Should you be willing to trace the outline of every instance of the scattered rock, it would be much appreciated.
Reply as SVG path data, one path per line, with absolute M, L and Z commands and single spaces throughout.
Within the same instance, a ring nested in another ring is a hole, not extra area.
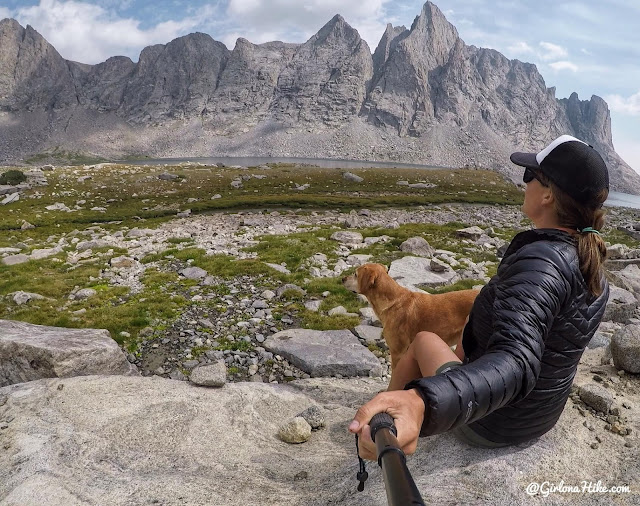
M 339 231 L 331 234 L 331 239 L 347 245 L 354 246 L 360 246 L 363 242 L 363 235 L 357 232 L 345 231 Z
M 194 368 L 189 377 L 190 381 L 198 385 L 210 387 L 223 387 L 226 383 L 227 369 L 224 361 L 219 361 L 210 365 L 205 365 Z
M 417 286 L 424 286 L 434 288 L 451 284 L 459 279 L 458 275 L 455 271 L 451 270 L 441 273 L 431 271 L 431 259 L 412 256 L 407 256 L 400 259 L 393 261 L 389 269 L 389 275 L 401 285 L 413 291 L 423 291 Z
M 56 203 L 52 205 L 50 205 L 45 207 L 45 209 L 52 211 L 60 211 L 71 212 L 71 208 L 70 210 L 64 203 Z
M 422 237 L 417 236 L 410 238 L 403 242 L 400 246 L 400 250 L 404 252 L 409 253 L 416 256 L 423 257 L 431 257 L 434 253 L 435 249 L 431 247 L 427 241 Z
M 640 373 L 640 327 L 636 325 L 628 325 L 615 332 L 611 340 L 611 352 L 615 367 L 624 371 L 636 374 Z
M 13 292 L 8 294 L 9 297 L 11 297 L 15 304 L 20 305 L 28 304 L 31 300 L 43 300 L 46 298 L 40 294 L 21 291 L 16 291 L 18 292 Z
M 18 201 L 20 196 L 18 192 L 17 192 L 10 194 L 2 200 L 0 201 L 0 205 L 6 205 Z
M 289 291 L 297 292 L 299 294 L 303 296 L 306 295 L 306 291 L 300 287 L 294 284 L 285 284 L 277 288 L 276 293 L 276 297 L 280 297 L 285 293 Z
M 611 321 L 623 323 L 633 316 L 634 313 L 638 306 L 638 302 L 634 294 L 624 289 L 611 284 L 610 285 L 610 294 L 603 318 L 603 321 Z
M 21 248 L 15 247 L 7 247 L 3 248 L 0 248 L 0 255 L 4 255 L 18 253 L 21 251 Z
M 445 262 L 436 258 L 432 258 L 430 264 L 430 268 L 432 272 L 438 273 L 442 273 L 446 272 L 451 271 L 451 266 Z
M 484 235 L 484 231 L 480 227 L 476 226 L 471 226 L 473 227 L 469 227 L 455 231 L 459 237 L 469 239 L 475 241 L 479 239 Z
M 5 265 L 11 266 L 12 265 L 16 265 L 24 263 L 30 260 L 30 256 L 23 254 L 20 254 L 16 255 L 12 255 L 2 258 L 2 263 Z
M 127 232 L 126 236 L 124 237 L 129 238 L 139 238 L 144 237 L 151 236 L 155 234 L 155 231 L 151 229 L 140 229 L 136 227 Z
M 0 320 L 0 386 L 26 382 L 42 378 L 79 376 L 91 374 L 118 375 L 137 375 L 137 368 L 128 362 L 124 354 L 107 330 L 91 329 L 72 329 L 34 325 L 17 321 Z
M 355 327 L 354 331 L 357 336 L 362 339 L 368 344 L 375 344 L 383 339 L 382 334 L 382 328 L 369 325 L 359 325 Z
M 360 315 L 366 320 L 366 323 L 371 324 L 380 323 L 380 321 L 373 308 L 369 307 L 363 307 L 365 308 L 360 308 L 359 311 Z
M 84 300 L 94 296 L 97 294 L 97 290 L 90 288 L 83 288 L 85 289 L 81 289 L 76 292 L 71 294 L 69 298 L 73 300 Z
M 159 175 L 158 174 L 158 179 L 168 181 L 174 181 L 180 179 L 180 176 L 171 173 L 165 172 Z
M 309 301 L 306 301 L 304 305 L 307 310 L 314 312 L 318 312 L 323 301 L 321 300 L 313 300 Z
M 344 174 L 343 172 L 343 178 L 349 181 L 356 182 L 360 183 L 361 182 L 365 180 L 361 177 L 349 172 L 345 172 Z
M 583 402 L 597 411 L 600 411 L 606 414 L 608 413 L 614 400 L 613 394 L 605 388 L 595 384 L 587 384 L 579 388 L 579 394 L 580 398 Z
M 109 247 L 111 245 L 107 241 L 103 240 L 92 240 L 90 241 L 81 241 L 76 244 L 76 250 L 82 252 L 80 251 L 85 251 L 90 249 L 92 250 Z
M 112 268 L 121 269 L 127 269 L 135 267 L 138 262 L 133 258 L 125 256 L 119 256 L 111 259 L 110 264 Z
M 311 427 L 312 430 L 317 430 L 325 426 L 325 419 L 323 411 L 320 407 L 316 405 L 312 405 L 297 415 L 296 417 L 300 417 L 307 421 L 307 422 Z
M 291 272 L 284 266 L 278 264 L 270 263 L 266 263 L 266 265 L 272 268 L 281 273 L 286 274 L 290 274 Z
M 311 426 L 304 418 L 297 416 L 282 426 L 278 431 L 278 435 L 281 440 L 288 443 L 303 443 L 309 440 L 311 436 Z
M 50 257 L 59 254 L 64 250 L 61 246 L 56 246 L 58 247 L 43 249 L 35 249 L 31 252 L 30 257 L 33 260 L 38 260 Z
M 207 271 L 201 268 L 197 267 L 189 267 L 178 271 L 182 276 L 188 279 L 197 280 L 203 279 L 208 276 Z
M 428 189 L 436 187 L 436 185 L 431 183 L 414 183 L 407 185 L 411 188 L 418 189 Z
M 284 357 L 297 367 L 314 377 L 339 375 L 343 377 L 360 376 L 381 376 L 382 368 L 379 361 L 368 349 L 361 345 L 356 336 L 348 330 L 319 331 L 306 329 L 292 329 L 279 332 L 269 337 L 263 344 L 264 348 Z

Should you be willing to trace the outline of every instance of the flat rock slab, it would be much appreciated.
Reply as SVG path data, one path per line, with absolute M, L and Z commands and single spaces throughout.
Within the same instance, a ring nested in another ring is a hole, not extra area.
M 26 382 L 44 378 L 58 377 L 63 378 L 75 376 L 98 374 L 110 375 L 137 374 L 137 368 L 128 362 L 124 354 L 106 329 L 72 329 L 35 325 L 18 321 L 0 320 L 0 386 Z
M 208 274 L 206 270 L 198 267 L 188 267 L 180 271 L 180 274 L 187 279 L 198 280 L 206 278 Z
M 2 263 L 5 265 L 15 265 L 27 262 L 30 260 L 30 256 L 23 254 L 19 254 L 15 255 L 12 255 L 2 258 Z
M 624 269 L 611 273 L 613 279 L 616 285 L 624 288 L 634 293 L 636 299 L 640 300 L 640 266 L 633 264 L 625 267 Z
M 0 435 L 0 503 L 7 506 L 131 506 L 158 504 L 165 506 L 303 505 L 308 506 L 387 506 L 382 473 L 374 462 L 367 465 L 369 476 L 364 492 L 356 492 L 357 461 L 353 436 L 346 429 L 357 408 L 386 386 L 385 382 L 371 378 L 342 379 L 315 378 L 278 385 L 238 382 L 215 390 L 157 377 L 90 376 L 65 379 L 47 379 L 0 389 L 0 399 L 7 398 L 0 408 L 0 420 L 12 419 Z M 627 448 L 615 439 L 618 449 L 604 443 L 597 449 L 589 448 L 593 437 L 569 402 L 556 427 L 533 443 L 498 449 L 469 447 L 448 433 L 420 439 L 417 452 L 406 461 L 426 504 L 496 505 L 529 506 L 533 504 L 630 505 L 639 501 L 639 447 Z M 279 426 L 313 404 L 323 408 L 326 428 L 313 432 L 307 442 L 297 445 L 284 444 L 277 436 Z M 630 485 L 632 493 L 618 494 L 568 493 L 553 492 L 547 497 L 530 497 L 525 490 L 531 482 L 561 483 L 580 487 L 582 480 L 601 482 L 606 486 Z
M 354 330 L 357 336 L 364 340 L 369 344 L 375 344 L 383 339 L 382 334 L 382 328 L 368 325 L 357 325 Z
M 305 329 L 291 329 L 279 332 L 269 337 L 263 345 L 267 350 L 283 356 L 293 364 L 313 377 L 340 375 L 344 377 L 363 376 L 380 376 L 382 372 L 382 366 L 376 357 L 365 347 L 361 344 L 356 336 L 348 330 L 339 330 L 321 331 Z
M 389 269 L 389 275 L 402 286 L 416 292 L 425 292 L 418 286 L 424 286 L 434 288 L 449 285 L 458 281 L 458 274 L 452 270 L 444 272 L 434 272 L 431 268 L 431 259 L 421 257 L 407 256 L 400 259 L 393 261 Z
M 633 316 L 635 311 L 638 306 L 638 302 L 634 294 L 629 291 L 611 284 L 610 287 L 610 294 L 603 318 L 603 321 L 611 321 L 623 323 Z
M 210 387 L 221 387 L 225 385 L 227 376 L 227 370 L 225 362 L 221 360 L 213 364 L 200 366 L 193 369 L 189 378 L 190 381 L 198 385 Z

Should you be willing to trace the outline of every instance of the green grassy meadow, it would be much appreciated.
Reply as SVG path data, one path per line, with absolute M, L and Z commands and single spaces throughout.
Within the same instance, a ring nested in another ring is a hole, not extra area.
M 38 248 L 50 248 L 64 237 L 85 240 L 95 229 L 112 233 L 137 227 L 153 229 L 174 218 L 178 212 L 190 209 L 193 214 L 247 210 L 292 210 L 303 216 L 314 211 L 399 208 L 403 209 L 447 203 L 488 204 L 518 206 L 523 202 L 523 191 L 490 170 L 357 169 L 348 171 L 365 179 L 361 184 L 344 179 L 342 170 L 278 165 L 247 170 L 193 165 L 164 167 L 103 164 L 96 166 L 71 166 L 47 173 L 48 186 L 34 188 L 22 194 L 19 201 L 0 209 L 0 248 L 20 246 L 24 254 Z M 135 351 L 139 332 L 144 328 L 163 329 L 172 323 L 190 303 L 193 293 L 224 295 L 230 280 L 248 276 L 259 289 L 275 289 L 285 283 L 294 283 L 307 290 L 307 298 L 323 299 L 319 314 L 306 310 L 299 295 L 284 296 L 280 308 L 273 309 L 275 323 L 283 311 L 295 312 L 302 326 L 315 329 L 350 328 L 358 324 L 358 318 L 340 315 L 328 316 L 321 313 L 340 304 L 353 313 L 365 305 L 343 287 L 340 278 L 310 278 L 305 261 L 316 253 L 325 253 L 330 263 L 337 260 L 336 243 L 328 239 L 337 228 L 326 224 L 286 235 L 258 236 L 256 243 L 244 249 L 256 257 L 242 260 L 223 254 L 209 255 L 189 238 L 171 238 L 166 249 L 139 259 L 147 268 L 141 279 L 143 288 L 134 294 L 125 286 L 113 286 L 99 275 L 112 258 L 128 253 L 125 249 L 101 248 L 93 251 L 92 257 L 74 264 L 68 262 L 68 254 L 76 250 L 68 244 L 56 256 L 12 266 L 0 264 L 0 318 L 21 320 L 39 324 L 67 327 L 108 329 L 115 340 Z M 479 251 L 470 253 L 454 232 L 467 224 L 454 222 L 441 225 L 428 223 L 400 225 L 396 228 L 373 228 L 357 229 L 365 237 L 388 235 L 390 242 L 373 244 L 352 253 L 373 255 L 370 261 L 388 264 L 403 255 L 398 246 L 409 237 L 422 236 L 435 248 L 470 257 L 474 262 L 495 261 L 495 253 Z M 190 265 L 215 273 L 218 285 L 197 288 L 196 282 L 179 277 L 176 269 Z M 19 306 L 5 295 L 20 290 L 37 293 L 47 298 Z M 93 288 L 97 295 L 85 300 L 69 300 L 69 294 L 76 288 Z M 613 229 L 606 239 L 638 247 L 638 242 Z M 494 233 L 508 241 L 526 220 Z M 398 181 L 433 184 L 434 188 L 418 189 L 397 185 Z M 47 211 L 46 206 L 62 202 L 71 212 Z M 291 274 L 282 274 L 265 263 L 285 264 Z M 180 176 L 176 181 L 164 181 L 157 177 L 165 171 Z M 224 309 L 218 297 L 211 304 L 211 315 Z M 233 189 L 230 182 L 242 179 L 242 188 Z M 468 288 L 474 284 L 466 281 L 454 288 Z M 25 221 L 36 227 L 22 230 Z M 307 190 L 295 189 L 308 184 Z

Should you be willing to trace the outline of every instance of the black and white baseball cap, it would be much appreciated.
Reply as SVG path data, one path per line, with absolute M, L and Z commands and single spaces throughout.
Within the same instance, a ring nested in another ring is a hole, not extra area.
M 515 152 L 510 157 L 511 161 L 518 165 L 538 171 L 543 174 L 557 186 L 580 203 L 599 205 L 598 196 L 603 189 L 609 190 L 609 179 L 608 170 L 604 161 L 598 152 L 594 148 L 583 141 L 569 135 L 561 135 L 538 153 L 529 153 Z

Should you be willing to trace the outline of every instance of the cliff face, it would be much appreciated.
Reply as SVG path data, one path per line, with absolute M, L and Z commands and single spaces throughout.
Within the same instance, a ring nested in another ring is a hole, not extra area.
M 23 28 L 14 20 L 5 19 L 0 22 L 0 110 L 13 112 L 32 111 L 37 109 L 52 110 L 68 108 L 77 105 L 77 99 L 74 79 L 68 63 L 42 36 L 31 27 Z
M 358 114 L 366 94 L 366 87 L 372 75 L 372 61 L 370 49 L 355 29 L 349 26 L 341 16 L 337 15 L 309 40 L 298 48 L 290 62 L 279 75 L 271 109 L 273 118 L 288 124 L 320 122 L 328 126 L 338 126 Z
M 157 142 L 132 146 L 126 144 L 144 136 L 163 137 L 162 146 L 171 144 L 172 153 L 185 155 L 230 154 L 236 153 L 328 157 L 372 157 L 447 165 L 477 164 L 513 174 L 504 154 L 517 149 L 537 149 L 559 135 L 567 132 L 592 144 L 602 153 L 610 168 L 613 189 L 640 194 L 640 178 L 613 150 L 609 106 L 598 96 L 582 102 L 574 92 L 568 99 L 555 99 L 555 88 L 547 88 L 535 65 L 508 59 L 497 51 L 466 45 L 437 7 L 428 1 L 409 29 L 388 25 L 373 55 L 357 32 L 338 14 L 304 44 L 273 42 L 257 45 L 240 38 L 232 51 L 206 34 L 197 33 L 143 49 L 137 64 L 125 57 L 114 57 L 96 66 L 67 61 L 31 27 L 23 28 L 15 20 L 0 20 L 0 128 L 0 148 L 6 161 L 56 145 L 79 146 L 106 153 L 144 152 L 161 157 L 166 152 Z M 101 149 L 98 139 L 110 139 L 110 129 L 117 133 L 129 128 L 136 130 L 113 149 Z M 249 136 L 225 152 L 205 149 L 207 145 L 224 146 L 241 134 Z M 334 137 L 330 149 L 310 137 L 320 133 Z M 296 143 L 282 141 L 284 133 L 296 133 Z M 364 138 L 378 149 L 374 153 L 362 146 Z M 246 139 L 262 137 L 262 149 Z M 287 144 L 286 151 L 271 148 Z M 27 130 L 31 141 L 24 142 Z

